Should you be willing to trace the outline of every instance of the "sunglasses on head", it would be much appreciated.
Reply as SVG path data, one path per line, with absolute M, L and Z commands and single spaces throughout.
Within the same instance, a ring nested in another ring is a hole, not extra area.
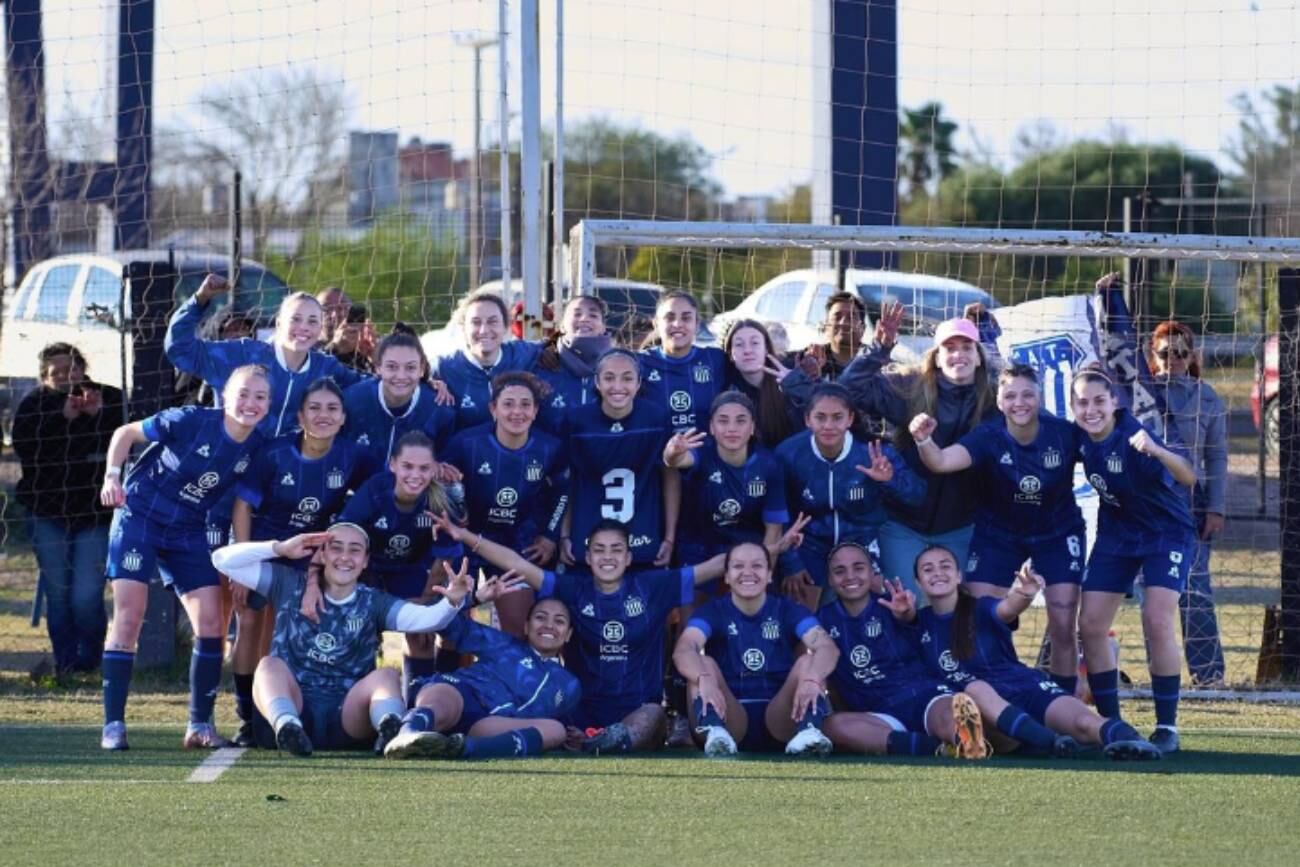
M 1155 351 L 1155 356 L 1162 360 L 1168 360 L 1171 356 L 1179 360 L 1185 360 L 1190 357 L 1191 353 L 1189 350 L 1178 348 L 1170 348 L 1166 347 Z

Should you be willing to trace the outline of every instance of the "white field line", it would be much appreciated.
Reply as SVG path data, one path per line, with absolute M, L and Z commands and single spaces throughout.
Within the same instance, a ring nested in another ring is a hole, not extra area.
M 215 782 L 227 770 L 246 752 L 246 748 L 238 747 L 224 747 L 216 750 L 195 769 L 186 782 L 191 783 L 208 783 Z

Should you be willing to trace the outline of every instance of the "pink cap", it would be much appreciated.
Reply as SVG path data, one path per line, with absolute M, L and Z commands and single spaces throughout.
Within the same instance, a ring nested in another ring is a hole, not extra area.
M 956 318 L 942 322 L 936 329 L 934 336 L 934 345 L 938 346 L 954 337 L 961 337 L 979 343 L 979 333 L 974 323 L 964 318 Z

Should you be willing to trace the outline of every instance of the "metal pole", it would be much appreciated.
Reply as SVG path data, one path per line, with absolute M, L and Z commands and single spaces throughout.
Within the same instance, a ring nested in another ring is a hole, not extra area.
M 508 39 L 508 0 L 498 0 L 498 58 L 499 94 L 498 107 L 500 131 L 498 144 L 500 187 L 500 218 L 501 222 L 500 241 L 501 277 L 503 291 L 508 293 L 510 289 L 512 248 L 511 229 L 511 196 L 509 160 Z
M 1257 514 L 1262 517 L 1266 514 L 1267 506 L 1266 494 L 1267 454 L 1267 427 L 1264 410 L 1265 406 L 1264 400 L 1266 377 L 1267 315 L 1268 317 L 1267 296 L 1265 284 L 1265 270 L 1263 264 L 1256 264 L 1254 269 L 1256 274 L 1259 311 L 1259 333 L 1257 353 L 1257 387 L 1260 398 L 1260 423 L 1257 435 Z M 1266 211 L 1267 206 L 1261 202 L 1259 216 L 1258 235 L 1262 236 L 1267 232 Z
M 542 200 L 542 174 L 541 155 L 539 17 L 538 0 L 520 0 L 521 100 L 521 159 L 520 176 L 521 198 L 521 274 L 523 285 L 525 317 L 534 322 L 540 321 L 542 314 L 542 257 L 546 248 L 545 233 L 545 212 Z
M 1278 275 L 1280 327 L 1279 332 L 1279 456 L 1280 470 L 1279 507 L 1281 563 L 1279 608 L 1282 639 L 1281 678 L 1287 681 L 1300 680 L 1300 441 L 1300 417 L 1295 410 L 1300 396 L 1300 373 L 1297 369 L 1300 350 L 1300 269 L 1280 269 Z
M 241 196 L 242 180 L 241 172 L 236 169 L 233 174 L 229 215 L 230 243 L 230 259 L 228 269 L 228 278 L 230 284 L 232 311 L 241 275 L 242 253 L 242 200 Z
M 481 205 L 481 98 L 482 92 L 481 69 L 481 53 L 485 43 L 476 42 L 473 46 L 474 80 L 473 151 L 470 163 L 469 252 L 469 279 L 471 291 L 481 285 L 480 243 Z
M 557 314 L 567 297 L 564 285 L 564 183 L 565 174 L 564 159 L 564 0 L 556 0 L 556 73 L 555 87 L 556 91 L 552 191 L 553 231 L 552 273 L 554 280 L 552 288 L 552 298 Z

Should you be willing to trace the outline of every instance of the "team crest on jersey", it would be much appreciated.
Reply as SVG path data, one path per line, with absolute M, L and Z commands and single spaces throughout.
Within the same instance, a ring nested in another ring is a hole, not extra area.
M 645 606 L 643 601 L 640 597 L 632 596 L 624 600 L 624 609 L 626 617 L 635 617 L 642 616 L 645 612 Z
M 212 472 L 207 472 L 200 476 L 197 483 L 200 488 L 207 490 L 216 486 L 220 480 L 219 474 Z
M 717 484 L 721 484 L 723 480 L 722 475 L 720 471 L 715 471 L 709 475 L 709 482 Z
M 206 533 L 207 542 L 210 548 L 216 548 L 226 543 L 225 535 L 220 527 L 208 526 Z
M 124 569 L 131 572 L 137 572 L 143 567 L 143 557 L 137 550 L 133 549 L 123 556 L 122 564 Z
M 952 654 L 950 650 L 945 650 L 939 655 L 938 663 L 941 669 L 946 672 L 955 672 L 959 667 L 959 663 Z
M 210 444 L 205 443 L 196 448 L 196 453 L 201 456 L 207 458 L 211 456 Z
M 525 473 L 526 480 L 529 482 L 539 482 L 542 478 L 543 472 L 543 468 L 541 464 L 534 460 L 527 465 Z
M 607 621 L 602 628 L 602 636 L 606 642 L 618 642 L 623 640 L 625 633 L 625 629 L 622 623 L 618 621 Z
M 761 626 L 760 631 L 762 637 L 767 640 L 777 640 L 780 636 L 780 626 L 777 621 L 769 618 L 764 621 Z
M 617 432 L 621 433 L 624 429 L 620 422 L 616 421 L 610 426 L 609 431 L 612 432 Z
M 652 369 L 648 375 L 647 380 L 653 382 L 657 382 L 661 381 L 661 377 L 659 371 L 656 369 Z
M 332 651 L 336 648 L 337 644 L 335 637 L 330 633 L 326 632 L 321 632 L 316 635 L 314 639 L 315 647 L 323 653 L 328 653 Z
M 477 407 L 471 395 L 467 393 L 462 398 L 460 405 L 461 408 L 469 409 Z
M 484 461 L 478 468 L 476 472 L 480 475 L 492 475 L 492 468 L 489 462 Z
M 727 626 L 727 632 L 728 636 L 738 636 L 738 629 L 735 622 L 729 622 Z
M 696 365 L 693 370 L 693 378 L 696 383 L 705 384 L 711 382 L 711 371 L 706 365 Z
M 409 550 L 411 543 L 410 537 L 403 534 L 396 534 L 390 538 L 387 546 L 389 554 L 393 556 L 402 556 Z
M 375 529 L 384 530 L 388 529 L 388 523 L 385 516 L 381 516 L 375 521 L 374 525 Z
M 1113 495 L 1108 492 L 1106 480 L 1100 473 L 1094 473 L 1089 476 L 1089 482 L 1096 491 L 1103 501 L 1110 505 L 1115 506 L 1119 505 L 1118 501 Z
M 870 665 L 871 659 L 870 650 L 864 645 L 858 645 L 853 647 L 850 653 L 850 662 L 856 668 L 864 668 Z
M 359 634 L 364 628 L 367 621 L 364 617 L 357 615 L 351 615 L 345 619 L 346 630 L 353 634 Z
M 1019 484 L 1020 492 L 1026 495 L 1035 495 L 1039 493 L 1041 489 L 1041 481 L 1037 476 L 1028 475 L 1021 478 Z
M 1062 456 L 1060 452 L 1054 448 L 1049 448 L 1043 453 L 1042 460 L 1042 464 L 1045 469 L 1055 469 L 1060 467 L 1062 462 Z
M 298 511 L 304 514 L 313 515 L 319 511 L 321 505 L 320 500 L 314 497 L 306 497 L 301 500 L 298 505 Z
M 865 496 L 865 489 L 862 485 L 855 484 L 848 490 L 848 501 L 853 502 L 862 501 Z
M 669 405 L 673 412 L 683 412 L 690 409 L 692 404 L 691 396 L 687 391 L 673 391 L 669 398 Z
M 747 487 L 748 496 L 755 498 L 760 498 L 765 496 L 766 490 L 766 484 L 764 479 L 760 478 L 756 478 L 749 481 Z
M 291 472 L 283 474 L 280 484 L 283 486 L 292 486 L 296 484 L 295 478 Z
M 249 465 L 249 458 L 246 456 L 240 459 L 234 466 L 233 471 L 236 475 L 241 474 L 246 470 Z
M 518 500 L 518 494 L 516 490 L 510 487 L 506 487 L 499 490 L 496 496 L 496 505 L 506 508 L 514 506 Z
M 355 442 L 359 445 L 369 445 L 370 441 L 368 433 L 363 433 L 359 436 L 358 436 Z
M 1009 452 L 1004 452 L 1000 458 L 999 463 L 1003 465 L 1013 465 L 1014 462 Z
M 882 632 L 882 624 L 879 618 L 873 617 L 865 623 L 865 633 L 868 638 L 874 639 L 879 637 Z
M 326 480 L 327 487 L 331 489 L 338 489 L 342 487 L 344 483 L 343 473 L 339 469 L 335 468 L 330 471 L 327 475 Z
M 1117 454 L 1111 454 L 1107 456 L 1106 462 L 1107 470 L 1113 474 L 1119 474 L 1123 472 L 1123 459 L 1121 455 Z
M 580 613 L 584 616 L 593 617 L 595 616 L 594 606 L 589 603 L 582 608 Z
M 423 529 L 427 529 L 432 527 L 432 519 L 430 515 L 423 512 L 416 517 L 416 527 Z
M 725 519 L 732 520 L 736 518 L 741 512 L 742 506 L 735 500 L 729 498 L 720 503 L 718 509 L 719 514 Z
M 756 648 L 748 648 L 742 656 L 742 662 L 746 668 L 752 671 L 759 671 L 765 666 L 765 657 L 762 651 Z

